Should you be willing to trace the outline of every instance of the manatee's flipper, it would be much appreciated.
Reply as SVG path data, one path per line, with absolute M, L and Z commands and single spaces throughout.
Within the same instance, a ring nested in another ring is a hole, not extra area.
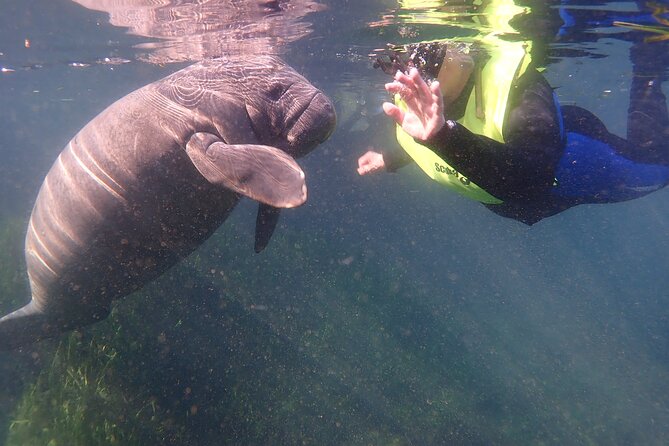
M 260 203 L 258 208 L 255 232 L 255 244 L 254 249 L 256 253 L 260 253 L 268 244 L 278 222 L 281 209 L 262 203 Z
M 58 331 L 53 330 L 44 314 L 38 310 L 33 300 L 29 304 L 5 316 L 0 319 L 0 351 L 16 349 L 19 347 L 29 345 L 39 340 L 57 335 Z
M 64 332 L 85 326 L 104 319 L 109 313 L 109 308 L 98 306 L 94 308 L 88 308 L 84 311 L 56 314 L 48 314 L 42 311 L 32 301 L 25 306 L 5 316 L 0 319 L 0 351 L 12 350 L 27 346 L 41 340 L 54 337 Z
M 211 183 L 221 185 L 260 202 L 279 208 L 289 208 L 301 205 L 306 201 L 307 193 L 304 174 L 294 159 L 281 150 L 270 146 L 247 144 L 226 144 L 213 134 L 207 133 L 195 133 L 186 144 L 186 152 L 199 172 Z

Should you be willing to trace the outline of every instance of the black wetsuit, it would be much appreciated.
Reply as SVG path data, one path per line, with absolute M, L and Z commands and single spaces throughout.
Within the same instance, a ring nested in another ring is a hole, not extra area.
M 454 127 L 445 126 L 430 140 L 420 142 L 433 150 L 452 166 L 504 203 L 486 206 L 497 214 L 531 224 L 579 204 L 618 202 L 640 197 L 669 184 L 669 118 L 666 100 L 661 88 L 666 72 L 661 64 L 644 52 L 666 50 L 638 43 L 631 53 L 634 69 L 628 118 L 627 140 L 612 134 L 596 116 L 581 107 L 559 105 L 552 88 L 538 72 L 530 69 L 516 81 L 509 96 L 509 113 L 503 129 L 505 144 L 471 132 L 459 123 Z M 386 165 L 390 172 L 412 161 L 404 150 L 383 153 Z M 458 119 L 463 111 L 462 105 L 453 104 L 446 119 Z M 469 96 L 466 89 L 462 97 Z

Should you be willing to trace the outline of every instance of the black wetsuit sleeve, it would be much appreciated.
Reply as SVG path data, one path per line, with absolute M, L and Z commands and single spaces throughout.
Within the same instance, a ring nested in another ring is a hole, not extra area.
M 561 152 L 558 148 L 559 144 L 550 144 L 546 139 L 544 134 L 527 134 L 524 139 L 504 144 L 480 135 L 476 135 L 460 124 L 455 123 L 451 126 L 446 125 L 432 138 L 422 143 L 436 152 L 447 162 L 475 183 L 502 201 L 526 199 L 545 193 L 552 185 L 555 165 Z
M 413 161 L 405 150 L 398 146 L 391 149 L 387 149 L 382 152 L 382 154 L 384 161 L 385 167 L 388 172 L 394 172 L 403 167 L 409 164 Z
M 487 206 L 499 214 L 531 225 L 540 219 L 558 212 L 566 207 L 564 203 L 552 201 L 550 193 L 554 180 L 555 169 L 564 150 L 564 140 L 560 123 L 559 111 L 551 87 L 539 73 L 529 69 L 517 82 L 510 93 L 509 110 L 504 130 L 505 144 L 475 133 L 451 120 L 432 138 L 426 141 L 416 141 L 431 149 L 460 173 L 498 199 L 502 200 L 503 204 Z M 400 147 L 383 153 L 387 170 L 393 171 L 411 162 L 411 157 Z
M 464 172 L 469 172 L 474 176 L 479 177 L 475 172 L 482 171 L 488 171 L 495 168 L 494 164 L 500 151 L 505 150 L 505 145 L 485 137 L 472 133 L 463 126 L 455 125 L 451 130 L 446 124 L 433 138 L 426 141 L 415 139 L 418 143 L 424 145 L 437 153 L 451 165 Z M 413 160 L 407 152 L 400 147 L 382 151 L 387 172 L 393 172 L 411 163 Z
M 504 201 L 515 200 L 527 201 L 544 194 L 552 187 L 555 169 L 563 151 L 564 141 L 560 126 L 559 111 L 555 102 L 552 89 L 541 75 L 535 71 L 528 71 L 517 81 L 510 96 L 509 111 L 504 130 L 505 143 L 501 143 L 487 137 L 475 134 L 460 124 L 450 121 L 434 137 L 423 143 L 437 153 L 454 168 L 491 194 Z
M 505 169 L 504 165 L 498 165 L 500 159 L 508 158 L 512 149 L 505 144 L 500 143 L 487 137 L 475 134 L 463 126 L 453 121 L 449 121 L 439 131 L 436 135 L 428 140 L 419 142 L 436 152 L 448 163 L 480 186 L 489 191 L 497 190 L 504 178 L 496 178 Z

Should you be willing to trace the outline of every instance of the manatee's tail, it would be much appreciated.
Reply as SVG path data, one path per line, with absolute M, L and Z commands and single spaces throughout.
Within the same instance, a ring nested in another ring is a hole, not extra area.
M 61 332 L 55 325 L 51 324 L 43 312 L 39 310 L 33 300 L 29 304 L 1 318 L 0 319 L 0 351 L 12 350 L 20 347 L 27 346 L 45 338 L 52 337 Z

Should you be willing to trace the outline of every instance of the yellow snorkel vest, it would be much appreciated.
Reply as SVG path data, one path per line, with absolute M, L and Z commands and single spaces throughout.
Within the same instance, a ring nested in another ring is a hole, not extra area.
M 457 122 L 476 134 L 483 135 L 504 144 L 503 128 L 507 115 L 507 106 L 510 92 L 514 82 L 525 72 L 530 62 L 530 42 L 503 40 L 498 36 L 517 32 L 509 25 L 510 19 L 528 10 L 519 7 L 511 0 L 492 0 L 483 9 L 483 13 L 473 17 L 473 21 L 480 24 L 480 29 L 486 34 L 473 38 L 486 50 L 489 58 L 482 67 L 477 67 L 472 75 L 477 76 L 476 85 L 469 96 L 464 114 Z M 499 204 L 503 202 L 468 179 L 431 150 L 417 142 L 397 125 L 397 141 L 430 178 L 452 189 L 468 198 L 487 204 Z M 432 7 L 433 1 L 423 1 L 414 2 L 406 0 L 401 2 L 403 7 L 413 9 L 422 9 L 427 3 Z M 406 105 L 396 96 L 395 101 L 400 108 L 406 109 Z M 482 1 L 473 2 L 479 6 Z

